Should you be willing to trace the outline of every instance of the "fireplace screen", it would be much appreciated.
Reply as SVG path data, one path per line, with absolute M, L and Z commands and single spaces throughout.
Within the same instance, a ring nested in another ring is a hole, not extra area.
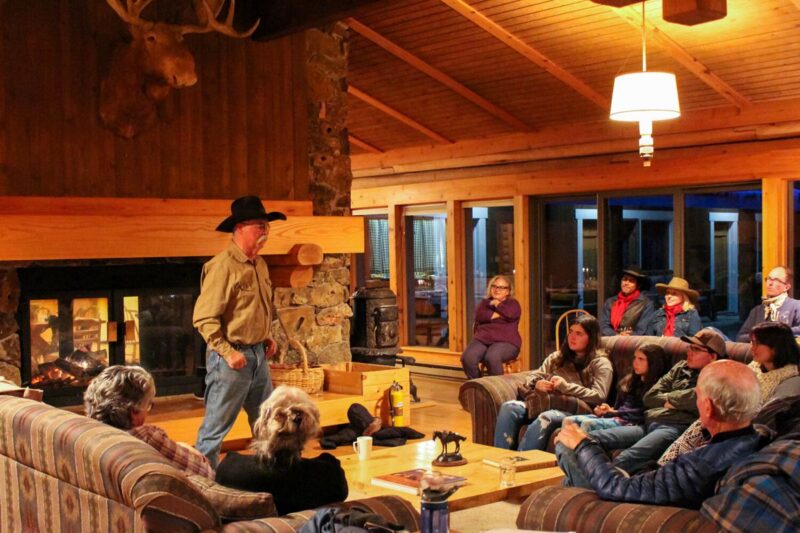
M 62 305 L 58 299 L 31 300 L 29 304 L 29 329 L 31 356 L 31 384 L 35 386 L 48 385 L 68 385 L 85 386 L 91 378 L 104 369 L 109 363 L 109 346 L 108 331 L 109 303 L 108 298 L 76 298 L 71 301 L 70 313 L 65 313 Z M 63 327 L 67 318 L 67 328 Z
M 29 364 L 23 364 L 23 381 L 32 386 L 45 389 L 45 401 L 54 405 L 67 405 L 79 402 L 82 389 L 107 366 L 117 364 L 136 364 L 146 368 L 155 378 L 159 394 L 179 394 L 196 390 L 199 383 L 198 364 L 202 361 L 203 343 L 191 324 L 196 291 L 192 289 L 144 289 L 127 291 L 109 291 L 104 296 L 59 294 L 55 297 L 32 298 L 23 303 L 27 316 L 20 322 L 29 324 L 23 336 L 23 355 Z

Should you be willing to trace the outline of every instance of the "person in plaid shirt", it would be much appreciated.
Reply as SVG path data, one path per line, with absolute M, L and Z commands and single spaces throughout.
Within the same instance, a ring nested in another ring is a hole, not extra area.
M 149 372 L 140 367 L 115 365 L 107 368 L 91 381 L 84 395 L 84 404 L 86 416 L 122 430 L 150 445 L 179 468 L 189 474 L 198 474 L 213 480 L 216 474 L 206 457 L 190 446 L 171 440 L 163 429 L 144 423 L 151 408 L 156 391 L 153 379 Z

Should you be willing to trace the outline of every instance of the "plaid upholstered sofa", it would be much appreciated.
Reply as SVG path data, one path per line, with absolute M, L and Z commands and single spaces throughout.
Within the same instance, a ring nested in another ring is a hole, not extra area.
M 467 381 L 460 387 L 459 398 L 462 407 L 471 414 L 473 431 L 473 441 L 480 444 L 492 445 L 497 415 L 503 402 L 517 399 L 517 390 L 525 381 L 527 372 L 487 377 Z M 639 345 L 652 342 L 662 345 L 673 360 L 673 364 L 686 357 L 687 345 L 677 338 L 667 337 L 633 336 L 628 337 L 618 336 L 616 337 L 604 337 L 601 341 L 611 360 L 614 368 L 615 379 L 630 372 L 634 353 Z M 541 410 L 558 409 L 576 413 L 581 412 L 581 402 L 556 394 L 540 394 Z M 750 362 L 750 343 L 727 342 L 726 347 L 729 358 L 743 362 Z
M 245 517 L 275 515 L 275 507 L 271 495 L 240 492 L 211 483 L 192 482 L 151 447 L 121 431 L 87 418 L 31 400 L 0 395 L 0 532 L 37 532 L 110 531 L 123 533 L 149 531 L 254 531 L 292 533 L 313 515 L 313 511 L 256 520 L 240 520 Z M 419 529 L 418 513 L 407 501 L 396 497 L 379 497 L 350 502 L 346 505 L 357 504 L 413 531 Z

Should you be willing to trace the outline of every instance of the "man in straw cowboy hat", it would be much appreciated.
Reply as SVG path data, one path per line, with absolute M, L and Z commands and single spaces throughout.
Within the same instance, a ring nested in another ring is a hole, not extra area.
M 271 336 L 272 289 L 266 262 L 258 254 L 268 239 L 270 221 L 287 219 L 283 213 L 266 211 L 257 196 L 244 196 L 232 201 L 230 215 L 218 225 L 217 231 L 232 233 L 232 240 L 226 249 L 204 264 L 201 280 L 201 292 L 194 309 L 193 324 L 208 344 L 206 364 L 205 416 L 198 433 L 196 448 L 208 458 L 213 467 L 217 467 L 222 441 L 233 425 L 240 410 L 245 407 L 251 427 L 258 417 L 260 405 L 269 397 L 272 387 L 267 358 L 275 353 L 277 345 Z
M 702 328 L 702 321 L 695 306 L 699 296 L 698 291 L 691 289 L 688 282 L 684 279 L 679 277 L 673 277 L 668 284 L 656 283 L 656 290 L 664 296 L 664 306 L 657 310 L 651 323 L 647 334 L 657 336 L 673 337 L 692 336 Z
M 791 270 L 784 266 L 775 266 L 764 279 L 766 297 L 762 297 L 762 303 L 753 308 L 738 333 L 736 338 L 737 342 L 749 342 L 751 329 L 758 324 L 765 322 L 778 322 L 786 324 L 791 328 L 795 337 L 800 337 L 800 301 L 790 297 L 789 292 L 792 286 L 793 275 Z

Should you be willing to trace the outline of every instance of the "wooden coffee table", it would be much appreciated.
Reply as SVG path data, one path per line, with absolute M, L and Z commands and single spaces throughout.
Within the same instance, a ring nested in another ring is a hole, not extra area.
M 370 497 L 380 495 L 399 495 L 409 500 L 419 508 L 420 498 L 414 495 L 370 484 L 373 477 L 416 468 L 425 468 L 467 478 L 466 483 L 448 499 L 451 512 L 505 500 L 523 498 L 539 488 L 560 483 L 564 473 L 556 466 L 555 455 L 545 452 L 539 452 L 552 461 L 553 466 L 516 473 L 515 486 L 507 488 L 499 486 L 500 469 L 482 463 L 483 458 L 495 458 L 509 452 L 493 447 L 465 442 L 461 446 L 462 455 L 469 461 L 465 465 L 454 467 L 432 467 L 431 462 L 440 454 L 440 445 L 432 440 L 423 441 L 392 448 L 373 447 L 371 459 L 360 462 L 356 454 L 339 457 L 347 478 L 350 489 Z

